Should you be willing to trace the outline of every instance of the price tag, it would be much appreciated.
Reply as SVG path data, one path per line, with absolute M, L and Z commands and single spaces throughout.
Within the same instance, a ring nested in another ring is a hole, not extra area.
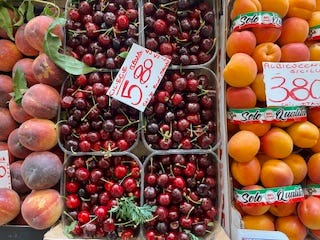
M 11 189 L 11 178 L 9 164 L 9 160 L 8 151 L 6 150 L 2 151 L 0 151 L 0 187 L 3 188 L 7 188 Z
M 288 237 L 283 233 L 279 231 L 268 231 L 256 230 L 242 229 L 238 229 L 237 234 L 237 240 L 288 240 Z
M 279 63 L 271 62 L 263 62 L 263 70 L 265 86 L 266 90 L 267 106 L 320 106 L 320 61 L 305 61 L 303 62 L 277 62 Z
M 116 99 L 143 112 L 154 94 L 154 93 L 161 81 L 172 59 L 170 59 L 134 43 L 133 44 L 123 64 L 108 91 L 107 95 Z

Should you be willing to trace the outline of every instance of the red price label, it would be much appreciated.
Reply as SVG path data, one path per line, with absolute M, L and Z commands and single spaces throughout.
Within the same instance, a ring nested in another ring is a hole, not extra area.
M 137 109 L 143 111 L 148 104 L 152 97 L 171 61 L 171 60 L 159 54 L 135 44 L 133 44 L 122 66 L 107 93 L 110 97 L 114 97 L 120 101 Z
M 320 106 L 320 79 L 319 75 L 320 71 L 320 62 L 308 62 L 286 63 L 275 63 L 267 62 L 263 63 L 263 70 L 267 101 L 267 106 Z
M 0 151 L 0 187 L 3 188 L 10 188 L 11 190 L 11 180 L 9 164 L 9 160 L 8 151 L 6 150 L 4 151 Z

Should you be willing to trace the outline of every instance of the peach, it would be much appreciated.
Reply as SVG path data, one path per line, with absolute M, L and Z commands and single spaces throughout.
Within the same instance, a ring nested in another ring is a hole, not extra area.
M 243 212 L 250 215 L 261 215 L 266 213 L 270 208 L 271 207 L 267 205 L 265 206 L 243 206 L 241 207 Z M 250 186 L 243 187 L 242 190 L 261 190 L 265 188 L 259 185 L 248 185 Z
M 26 197 L 21 206 L 21 212 L 23 217 L 30 227 L 35 229 L 42 230 L 50 227 L 56 223 L 59 219 L 63 211 L 63 201 L 58 191 L 53 189 L 47 189 L 43 190 L 34 190 Z
M 0 225 L 3 225 L 8 223 L 12 220 L 19 214 L 20 210 L 20 200 L 19 196 L 17 192 L 11 189 L 4 188 L 0 188 L 0 212 L 1 216 L 0 221 Z
M 251 55 L 256 45 L 256 37 L 251 31 L 245 30 L 242 31 L 235 31 L 230 34 L 227 39 L 226 44 L 226 48 L 227 56 L 230 57 L 236 53 L 247 53 L 245 54 Z
M 29 119 L 33 118 L 32 116 L 26 113 L 22 107 L 22 106 L 15 102 L 16 101 L 12 98 L 9 102 L 9 110 L 12 117 L 16 122 L 21 123 Z
M 307 116 L 308 120 L 309 121 L 314 124 L 318 127 L 320 127 L 320 107 L 312 107 L 308 108 L 307 112 Z
M 10 164 L 10 173 L 11 177 L 12 189 L 16 191 L 19 194 L 23 194 L 31 192 L 31 190 L 25 183 L 21 175 L 21 168 L 23 161 L 24 160 L 19 160 Z
M 287 132 L 290 136 L 292 139 L 295 146 L 302 148 L 310 148 L 314 146 L 317 142 L 319 138 L 320 135 L 319 130 L 316 125 L 308 121 L 303 121 L 305 122 L 297 122 L 291 125 L 287 128 Z
M 293 183 L 294 177 L 293 173 L 291 169 L 286 163 L 281 160 L 276 159 L 273 159 L 266 161 L 263 165 L 261 169 L 260 179 L 263 186 L 267 188 L 278 187 L 292 185 Z
M 257 44 L 268 42 L 270 42 L 274 43 L 277 41 L 281 34 L 281 30 L 280 28 L 268 27 L 255 27 L 250 30 L 255 34 Z
M 305 61 L 309 61 L 310 59 L 310 52 L 308 47 L 303 43 L 290 43 L 283 45 L 281 48 L 281 62 L 292 62 Z
M 261 137 L 260 141 L 261 141 L 261 151 L 272 158 L 283 158 L 287 157 L 292 153 L 293 147 L 293 141 L 288 133 L 282 129 L 277 127 L 272 127 L 265 135 Z
M 10 93 L 14 92 L 13 91 L 13 82 L 11 77 L 7 75 L 1 74 L 0 75 L 0 107 L 7 107 L 8 103 L 11 98 Z
M 232 6 L 232 9 L 230 15 L 231 19 L 233 19 L 239 15 L 251 12 L 257 12 L 262 10 L 261 5 L 259 1 L 260 0 L 235 0 Z
M 257 65 L 258 72 L 262 72 L 263 71 L 262 62 L 279 62 L 281 58 L 281 51 L 280 47 L 276 44 L 271 42 L 267 42 L 257 45 L 256 47 L 252 54 L 252 57 L 255 61 Z
M 281 18 L 284 18 L 286 15 L 288 11 L 289 7 L 289 0 L 278 0 L 275 5 L 275 3 L 274 0 L 259 0 L 261 4 L 262 10 L 263 11 L 275 12 L 275 13 L 279 14 Z
M 230 157 L 239 162 L 244 162 L 251 161 L 254 156 L 258 153 L 260 146 L 260 141 L 259 137 L 252 132 L 251 131 L 241 130 L 232 136 L 229 140 L 227 144 L 228 153 Z
M 269 210 L 270 213 L 275 216 L 280 217 L 288 216 L 295 213 L 296 211 L 297 203 L 280 203 L 282 204 L 271 205 L 270 209 Z
M 255 107 L 256 103 L 256 96 L 254 92 L 251 88 L 247 86 L 248 87 L 242 87 L 238 88 L 234 87 L 228 87 L 226 93 L 226 101 L 227 107 L 231 108 L 240 109 L 251 108 Z
M 34 59 L 32 66 L 32 70 L 38 82 L 52 86 L 60 86 L 66 78 L 67 75 L 65 71 L 58 67 L 45 53 L 38 54 L 40 55 Z
M 19 130 L 18 132 L 20 141 L 23 146 L 33 151 L 45 151 L 49 150 L 54 147 L 57 143 L 57 129 L 55 124 L 52 120 L 42 119 L 33 118 L 24 122 L 19 126 Z
M 15 128 L 10 134 L 7 141 L 8 145 L 9 151 L 13 156 L 17 158 L 22 159 L 26 158 L 32 151 L 26 148 L 20 143 L 18 133 L 18 128 Z
M 230 86 L 237 87 L 244 87 L 248 86 L 253 82 L 256 77 L 257 73 L 257 65 L 253 58 L 249 55 L 244 53 L 235 53 L 230 59 L 223 71 L 223 75 L 224 79 Z
M 62 164 L 59 157 L 55 154 L 49 151 L 45 151 L 43 152 L 33 152 L 26 157 L 21 167 L 21 175 L 25 183 L 30 189 L 35 190 L 47 189 L 52 187 L 56 185 L 59 181 L 62 173 Z
M 15 63 L 19 60 L 23 58 L 23 56 L 16 46 L 12 41 L 4 39 L 0 39 L 0 71 L 4 72 L 8 72 L 12 71 L 12 69 Z
M 231 163 L 231 170 L 232 176 L 237 182 L 243 186 L 256 185 L 259 180 L 261 169 L 260 163 L 259 163 L 258 159 L 254 157 L 253 159 L 247 162 L 238 162 L 234 160 Z
M 0 123 L 1 121 L 0 128 L 0 141 L 6 141 L 9 135 L 14 129 L 18 128 L 18 125 L 12 117 L 8 109 L 6 108 L 1 108 L 0 106 Z
M 10 153 L 9 148 L 7 142 L 0 141 L 0 151 L 8 151 L 9 162 L 10 164 L 15 161 L 15 157 Z
M 264 214 L 262 215 L 257 216 L 247 215 L 243 216 L 242 220 L 244 224 L 244 228 L 247 229 L 255 230 L 259 230 L 274 231 L 275 229 L 274 223 L 271 217 L 266 214 Z
M 21 103 L 23 108 L 26 113 L 36 118 L 51 119 L 57 116 L 60 100 L 60 95 L 58 91 L 54 88 L 46 84 L 39 83 L 32 86 L 26 91 L 22 98 L 22 102 Z
M 316 0 L 289 0 L 289 7 L 287 15 L 287 17 L 297 17 L 308 20 L 309 19 L 311 18 L 312 12 L 316 10 Z
M 26 40 L 25 36 L 24 31 L 26 24 L 24 24 L 19 27 L 18 28 L 15 34 L 15 42 L 17 47 L 22 54 L 29 57 L 33 57 L 38 55 L 39 53 L 39 51 L 30 46 Z
M 292 153 L 287 157 L 283 159 L 282 160 L 289 166 L 293 173 L 294 177 L 293 185 L 294 184 L 298 184 L 302 182 L 306 176 L 307 174 L 308 169 L 307 164 L 305 160 L 302 156 L 298 154 Z
M 309 46 L 310 57 L 310 61 L 320 61 L 320 43 L 318 42 L 314 43 Z
M 300 221 L 308 228 L 312 230 L 319 230 L 320 228 L 320 213 L 319 215 L 320 209 L 320 198 L 314 196 L 310 196 L 308 197 L 298 204 L 297 211 Z
M 289 215 L 291 216 L 279 217 L 275 220 L 275 229 L 284 233 L 285 233 L 290 240 L 305 240 L 305 239 L 307 235 L 307 230 L 306 228 L 296 215 Z
M 24 35 L 26 40 L 30 46 L 37 50 L 41 52 L 43 51 L 43 43 L 45 34 L 50 25 L 54 20 L 52 17 L 43 15 L 39 15 L 31 19 L 26 25 L 24 31 Z M 63 39 L 63 31 L 61 26 L 57 26 L 54 30 L 53 33 L 58 36 L 62 41 Z
M 17 61 L 13 68 L 12 73 L 12 77 L 14 78 L 17 68 L 21 68 L 20 69 L 24 74 L 25 78 L 27 82 L 27 86 L 30 87 L 35 84 L 39 83 L 34 74 L 32 70 L 32 65 L 34 60 L 30 58 L 24 58 L 18 61 Z
M 310 156 L 308 161 L 307 163 L 308 169 L 307 173 L 310 180 L 315 183 L 320 184 L 320 175 L 319 171 L 320 165 L 320 153 L 315 153 Z
M 271 123 L 270 123 L 264 122 L 266 123 L 241 123 L 239 126 L 240 130 L 245 130 L 253 132 L 253 133 L 259 137 L 263 136 L 265 133 L 269 131 L 271 127 Z
M 309 26 L 308 22 L 304 19 L 297 17 L 289 17 L 291 18 L 287 18 L 283 21 L 282 26 L 281 34 L 278 40 L 279 45 L 282 46 L 289 43 L 302 43 L 307 39 L 309 32 Z
M 254 92 L 256 96 L 258 101 L 262 102 L 266 102 L 265 85 L 264 81 L 264 77 L 263 73 L 258 73 L 256 77 L 253 82 L 252 82 L 250 86 Z

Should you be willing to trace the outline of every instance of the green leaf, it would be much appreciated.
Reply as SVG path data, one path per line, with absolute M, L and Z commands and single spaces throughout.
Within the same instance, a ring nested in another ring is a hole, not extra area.
M 44 15 L 54 17 L 55 15 L 55 14 L 51 9 L 49 5 L 46 5 L 43 10 Z
M 21 105 L 21 101 L 24 94 L 27 90 L 28 89 L 27 84 L 24 73 L 21 69 L 22 68 L 18 67 L 15 72 L 13 80 L 14 94 L 14 98 L 15 102 Z
M 118 54 L 118 56 L 122 58 L 126 58 L 128 54 L 128 52 L 126 51 L 124 51 Z
M 11 40 L 14 40 L 13 33 L 13 25 L 11 21 L 10 15 L 8 11 L 8 8 L 4 6 L 0 6 L 0 28 L 2 28 L 7 34 Z
M 19 17 L 17 22 L 16 20 L 16 24 L 15 22 L 14 26 L 20 26 L 24 24 L 24 19 L 26 11 L 27 5 L 27 4 L 24 0 L 19 6 L 17 10 L 18 15 Z
M 60 53 L 59 50 L 62 44 L 60 39 L 59 38 L 59 37 L 52 33 L 53 29 L 57 26 L 60 25 L 64 25 L 66 21 L 64 18 L 56 18 L 54 22 L 51 23 L 45 35 L 44 40 L 43 47 L 44 51 L 53 62 L 68 73 L 73 75 L 77 75 L 86 74 L 97 70 L 96 68 L 87 66 L 85 63 L 65 54 Z
M 200 238 L 195 235 L 189 231 L 186 233 L 188 233 L 190 240 L 203 240 L 203 238 Z
M 29 21 L 33 18 L 35 17 L 34 10 L 34 6 L 30 0 L 28 0 L 27 4 L 27 8 L 26 17 L 27 21 Z
M 69 238 L 73 238 L 73 235 L 70 233 L 73 231 L 77 224 L 77 221 L 73 221 L 69 224 L 71 225 L 66 225 L 63 230 L 63 233 Z

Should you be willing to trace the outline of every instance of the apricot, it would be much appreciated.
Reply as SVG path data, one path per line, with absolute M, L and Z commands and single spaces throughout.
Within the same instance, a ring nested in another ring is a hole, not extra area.
M 316 144 L 312 147 L 311 146 L 311 150 L 315 153 L 319 153 L 320 151 L 320 137 L 319 137 Z M 320 127 L 318 130 L 320 131 Z
M 294 123 L 287 128 L 287 132 L 290 136 L 292 139 L 295 146 L 302 148 L 310 148 L 314 146 L 317 142 L 319 138 L 320 135 L 319 130 L 316 125 L 308 121 L 303 121 L 305 122 L 298 122 Z
M 316 42 L 318 43 L 314 43 L 309 46 L 310 57 L 310 61 L 320 61 L 320 43 Z
M 282 160 L 289 166 L 293 173 L 294 177 L 293 185 L 294 184 L 298 184 L 302 182 L 306 176 L 307 174 L 308 169 L 307 164 L 305 160 L 302 156 L 298 154 L 292 153 L 287 157 L 283 159 Z
M 10 164 L 15 161 L 15 157 L 10 153 L 9 148 L 7 142 L 0 141 L 0 151 L 8 151 L 9 163 Z
M 14 129 L 18 128 L 18 125 L 12 117 L 8 109 L 6 108 L 1 108 L 0 106 L 0 141 L 6 141 L 9 135 Z
M 281 62 L 292 62 L 305 61 L 309 61 L 310 59 L 310 52 L 308 47 L 303 43 L 290 43 L 283 45 L 281 48 Z
M 245 53 L 249 55 L 251 55 L 252 54 L 257 42 L 255 36 L 252 31 L 244 30 L 242 31 L 235 31 L 230 34 L 227 39 L 226 44 L 226 48 L 227 56 L 230 57 L 236 53 Z
M 261 137 L 260 141 L 261 143 L 261 151 L 272 158 L 284 158 L 288 156 L 292 153 L 293 147 L 293 141 L 288 133 L 282 129 L 277 127 L 272 127 L 265 135 Z
M 294 177 L 293 173 L 291 169 L 286 163 L 281 160 L 276 159 L 272 159 L 267 161 L 262 165 L 261 170 L 260 179 L 263 186 L 267 188 L 278 187 L 292 185 L 293 183 Z
M 271 42 L 273 43 L 277 41 L 281 34 L 281 30 L 280 28 L 268 27 L 255 27 L 251 29 L 252 33 L 254 34 L 256 38 L 257 44 L 269 42 Z
M 308 176 L 312 182 L 320 184 L 320 175 L 319 171 L 320 163 L 320 153 L 313 153 L 309 158 L 307 163 L 308 169 L 307 173 L 308 175 Z
M 20 210 L 20 200 L 19 196 L 17 192 L 11 189 L 5 188 L 0 188 L 0 214 L 1 216 L 0 221 L 0 225 L 3 225 L 8 223 L 12 220 L 19 214 Z
M 0 107 L 7 107 L 10 100 L 12 98 L 10 94 L 11 93 L 13 92 L 13 82 L 11 77 L 7 75 L 1 74 L 0 75 Z
M 238 162 L 234 160 L 231 163 L 231 170 L 232 176 L 237 182 L 243 186 L 256 185 L 259 180 L 261 169 L 260 163 L 259 163 L 258 159 L 254 157 L 252 160 L 245 162 Z
M 320 9 L 320 0 L 316 0 L 316 11 L 319 11 Z
M 307 111 L 307 115 L 308 121 L 309 121 L 314 124 L 318 127 L 320 127 L 320 107 L 309 107 Z
M 253 133 L 259 137 L 263 136 L 265 133 L 269 131 L 271 127 L 271 123 L 264 122 L 262 123 L 241 123 L 239 126 L 240 130 L 245 130 L 253 132 Z
M 272 126 L 282 128 L 286 128 L 293 124 L 295 122 L 291 121 L 282 121 L 280 122 L 276 122 L 272 123 Z
M 259 0 L 261 4 L 262 10 L 263 11 L 275 12 L 275 13 L 279 14 L 281 18 L 284 18 L 286 15 L 289 9 L 289 0 L 278 0 L 275 5 L 275 3 L 274 0 Z
M 35 229 L 42 230 L 50 227 L 58 221 L 63 211 L 63 201 L 59 194 L 58 190 L 50 189 L 43 190 L 34 190 L 26 197 L 21 206 L 21 212 L 23 217 L 30 227 Z
M 270 213 L 275 216 L 280 217 L 288 216 L 295 213 L 296 211 L 297 203 L 280 203 L 282 204 L 271 205 L 270 209 L 269 210 Z
M 266 42 L 258 45 L 256 47 L 252 54 L 252 57 L 255 61 L 257 65 L 258 72 L 262 72 L 263 70 L 262 63 L 265 62 L 279 62 L 281 58 L 281 51 L 280 47 L 276 44 L 272 42 Z
M 15 34 L 15 43 L 20 52 L 24 55 L 29 57 L 33 57 L 38 55 L 39 53 L 39 51 L 30 46 L 26 40 L 24 31 L 26 24 L 24 24 L 19 27 L 18 28 Z
M 223 71 L 223 75 L 224 79 L 230 86 L 237 87 L 244 87 L 248 86 L 253 82 L 256 77 L 258 68 L 256 63 L 254 59 L 249 55 L 244 53 L 235 53 L 230 59 Z
M 251 12 L 257 12 L 262 10 L 261 5 L 259 1 L 260 0 L 235 0 L 232 6 L 232 7 L 230 15 L 231 19 L 233 19 L 239 15 Z
M 267 205 L 265 206 L 243 206 L 241 207 L 243 212 L 250 215 L 256 215 L 254 216 L 265 214 L 270 208 L 271 207 Z M 259 185 L 248 185 L 250 186 L 243 187 L 242 190 L 261 190 L 265 188 Z
M 260 141 L 259 137 L 252 132 L 251 131 L 241 130 L 232 136 L 229 140 L 227 144 L 228 154 L 235 160 L 239 162 L 244 162 L 251 161 L 254 156 L 258 153 L 260 146 Z
M 303 43 L 307 39 L 309 32 L 309 26 L 308 22 L 304 19 L 297 17 L 289 17 L 291 18 L 287 18 L 283 21 L 282 26 L 281 34 L 278 40 L 279 45 L 282 46 L 289 43 Z
M 29 119 L 33 118 L 32 116 L 26 113 L 22 107 L 22 106 L 15 102 L 16 101 L 12 98 L 9 102 L 9 111 L 12 117 L 16 122 L 21 123 Z
M 253 90 L 249 87 L 242 87 L 238 88 L 234 87 L 228 87 L 226 93 L 226 102 L 228 107 L 231 108 L 240 109 L 251 108 L 255 107 L 256 103 L 256 96 Z
M 10 173 L 11 177 L 12 189 L 16 191 L 18 194 L 22 194 L 31 192 L 31 190 L 25 183 L 21 175 L 21 165 L 22 167 L 23 160 L 19 160 L 10 164 Z
M 41 52 L 43 51 L 43 43 L 45 34 L 50 25 L 54 20 L 52 17 L 43 15 L 39 15 L 31 19 L 26 25 L 24 31 L 24 36 L 29 45 L 35 49 Z M 63 39 L 63 31 L 61 26 L 57 26 L 53 31 L 54 34 L 58 36 L 62 41 Z
M 23 58 L 23 56 L 16 46 L 12 41 L 5 39 L 0 39 L 0 71 L 5 72 L 11 72 L 14 65 L 18 60 Z
M 15 128 L 10 134 L 7 141 L 8 145 L 9 151 L 14 157 L 21 159 L 23 159 L 29 155 L 32 151 L 26 148 L 20 143 L 19 138 L 18 132 L 18 128 Z
M 40 84 L 36 84 L 32 86 L 27 90 L 23 96 L 22 101 L 22 106 L 25 112 L 30 115 L 36 118 L 51 119 L 56 117 L 58 110 L 60 102 L 60 95 L 58 91 L 54 88 L 46 84 Z
M 52 120 L 42 119 L 32 118 L 22 123 L 19 127 L 18 131 L 20 143 L 25 147 L 33 151 L 46 151 L 54 147 L 57 143 L 57 129 L 55 124 Z
M 32 70 L 38 82 L 52 86 L 60 86 L 63 82 L 67 76 L 66 72 L 57 66 L 45 53 L 38 54 L 40 55 L 34 59 L 32 66 Z
M 287 17 L 297 17 L 308 20 L 309 19 L 311 18 L 312 12 L 316 10 L 316 0 L 289 0 L 289 7 L 287 15 Z
M 267 161 L 271 159 L 274 159 L 265 154 L 261 152 L 259 152 L 256 156 L 257 160 L 258 159 L 261 166 Z
M 261 230 L 274 231 L 275 229 L 274 223 L 271 218 L 267 214 L 263 214 L 258 216 L 248 215 L 243 216 L 242 220 L 244 224 L 244 228 L 246 229 L 257 230 Z
M 12 77 L 14 78 L 17 68 L 21 68 L 20 69 L 24 74 L 25 79 L 27 83 L 27 86 L 30 87 L 35 84 L 39 83 L 34 74 L 32 70 L 32 65 L 34 60 L 30 58 L 23 58 L 16 62 L 16 63 L 13 68 L 12 73 Z
M 250 86 L 251 88 L 254 92 L 258 101 L 265 102 L 266 102 L 265 85 L 264 81 L 264 77 L 263 73 L 258 73 L 256 77 L 253 82 L 252 82 Z
M 45 189 L 50 188 L 54 186 L 59 182 L 62 172 L 62 164 L 59 157 L 55 154 L 49 151 L 45 151 L 41 152 L 33 152 L 26 157 L 21 167 L 21 174 L 23 179 L 25 183 L 30 189 L 37 190 Z
M 279 217 L 275 220 L 275 229 L 284 233 L 285 233 L 290 240 L 303 240 L 306 238 L 307 234 L 307 230 L 306 228 L 296 215 L 289 215 L 291 216 Z
M 301 222 L 308 228 L 312 230 L 319 230 L 320 228 L 320 213 L 319 215 L 320 209 L 320 198 L 313 196 L 309 196 L 301 202 L 298 205 L 297 209 L 297 213 Z

